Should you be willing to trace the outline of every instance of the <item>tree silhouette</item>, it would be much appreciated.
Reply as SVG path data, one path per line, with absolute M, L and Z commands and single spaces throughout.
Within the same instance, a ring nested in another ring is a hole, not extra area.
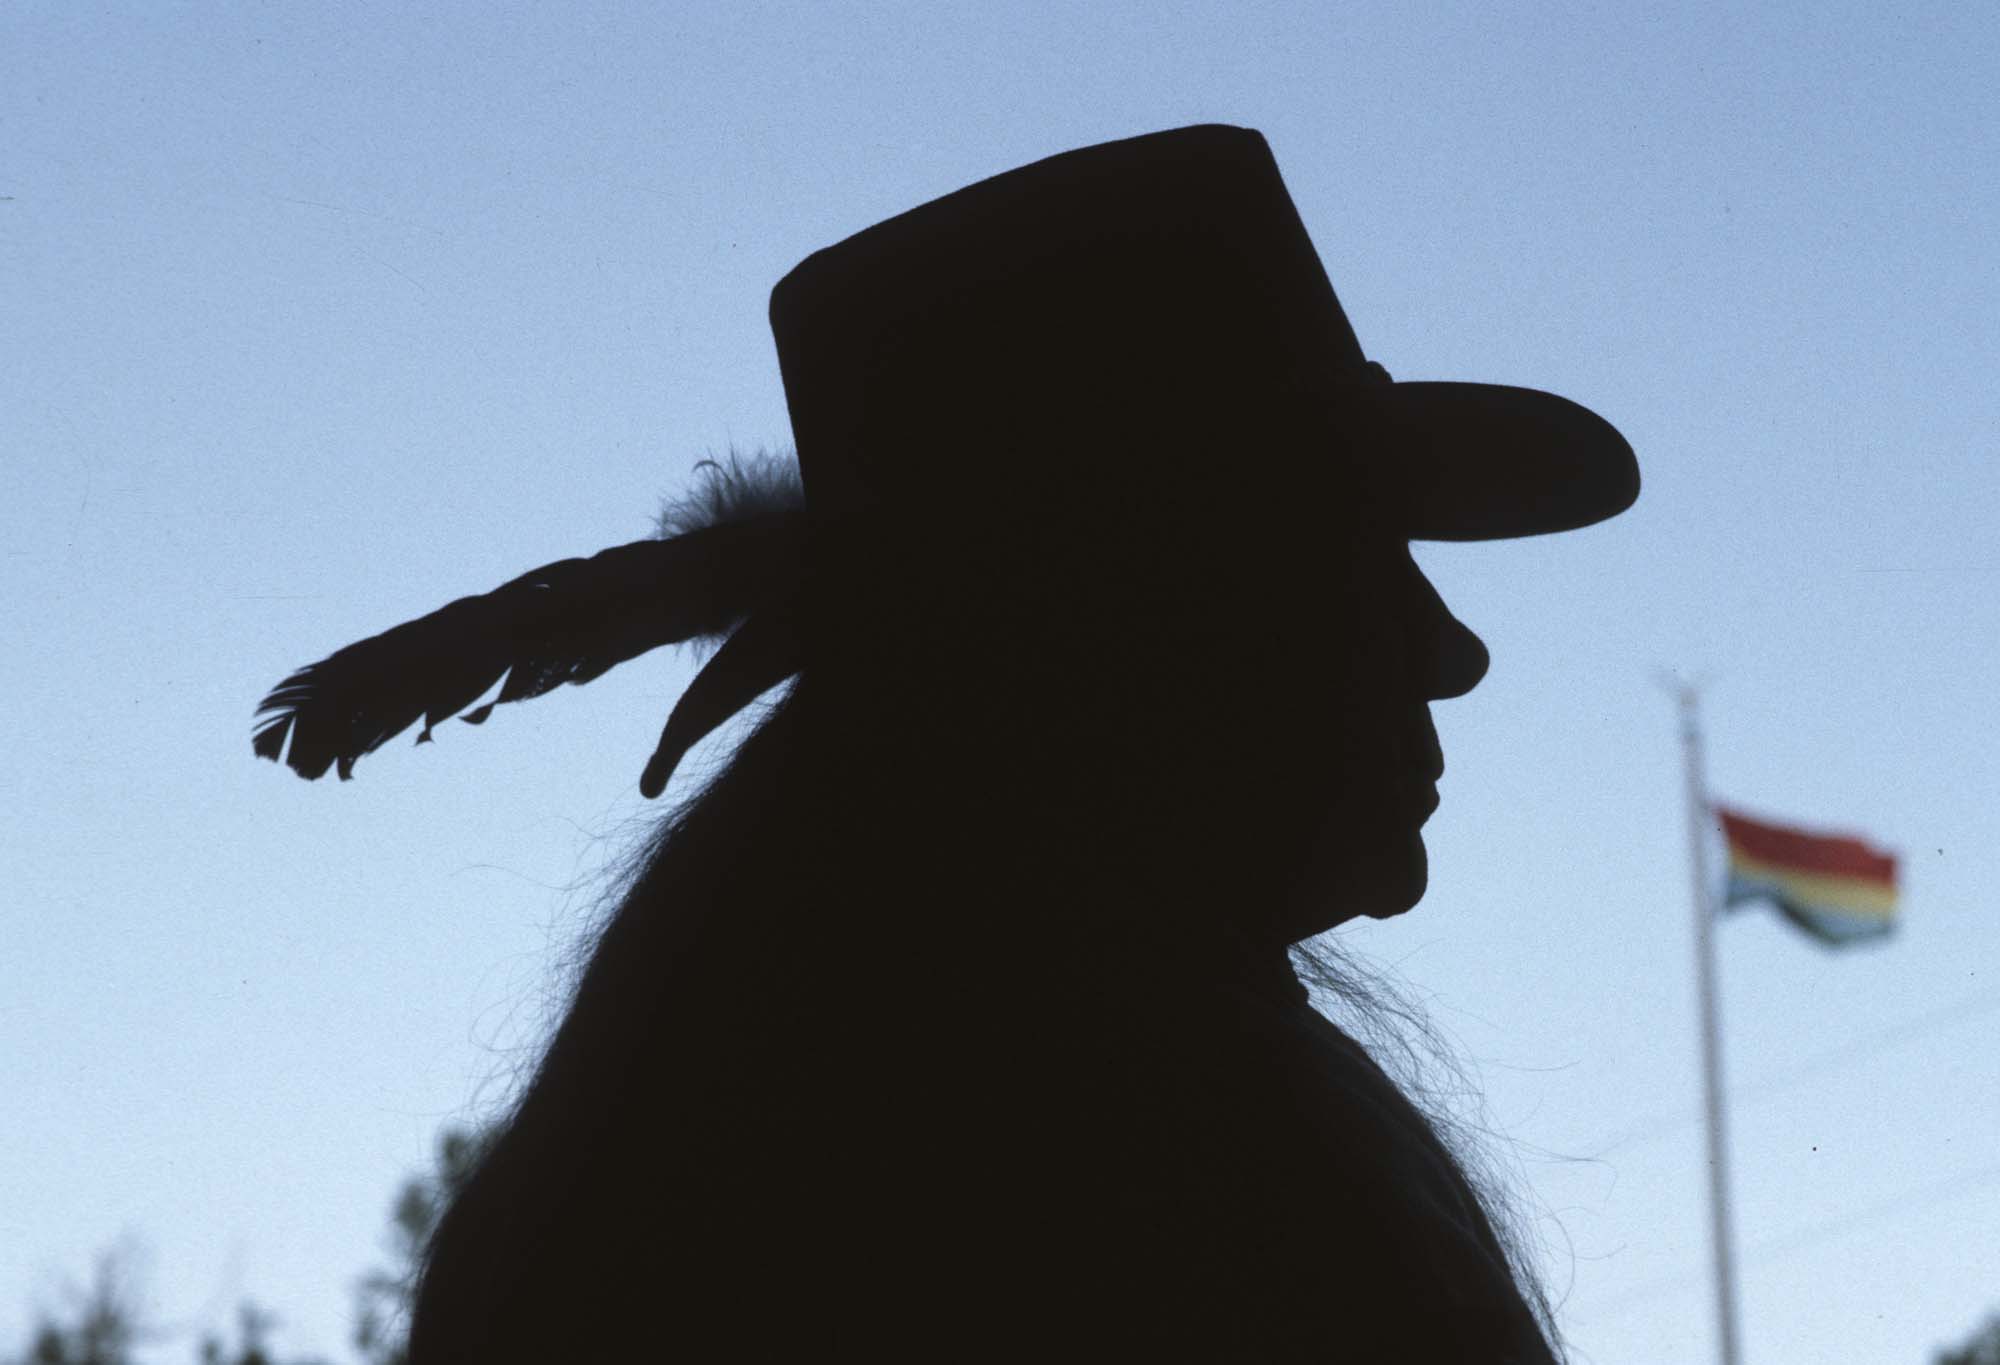
M 63 1296 L 69 1300 L 69 1311 L 61 1316 L 38 1310 L 28 1352 L 18 1360 L 24 1365 L 132 1365 L 134 1346 L 158 1335 L 144 1325 L 141 1298 L 141 1251 L 129 1240 L 98 1254 L 90 1286 L 83 1290 L 67 1284 Z
M 2000 1365 L 2000 1311 L 1988 1316 L 1984 1323 L 1959 1347 L 1939 1352 L 1935 1358 L 1935 1365 Z
M 67 1312 L 37 1312 L 27 1353 L 8 1359 L 9 1365 L 136 1365 L 135 1349 L 177 1336 L 179 1332 L 148 1323 L 143 1306 L 143 1251 L 131 1238 L 98 1254 L 89 1287 L 64 1286 Z M 281 1363 L 265 1344 L 277 1317 L 246 1300 L 238 1308 L 240 1344 L 233 1349 L 213 1333 L 202 1338 L 196 1356 L 199 1365 L 321 1365 L 325 1362 L 299 1359 Z
M 391 1269 L 370 1271 L 357 1283 L 354 1345 L 368 1365 L 407 1365 L 406 1315 L 425 1247 L 445 1208 L 472 1174 L 492 1137 L 491 1129 L 477 1131 L 447 1127 L 438 1140 L 435 1171 L 406 1180 L 392 1206 L 389 1242 L 394 1263 Z
M 444 1210 L 475 1169 L 491 1137 L 491 1131 L 447 1127 L 439 1138 L 434 1171 L 407 1179 L 392 1204 L 389 1242 L 393 1268 L 372 1270 L 356 1286 L 357 1314 L 353 1343 L 368 1365 L 407 1365 L 405 1319 L 426 1244 Z M 64 1309 L 36 1312 L 26 1352 L 0 1358 L 0 1365 L 137 1365 L 135 1349 L 177 1335 L 147 1323 L 142 1301 L 143 1250 L 130 1238 L 98 1254 L 89 1286 L 64 1285 Z M 247 1300 L 238 1307 L 237 1342 L 232 1346 L 219 1334 L 203 1336 L 195 1354 L 199 1365 L 324 1365 L 304 1358 L 281 1362 L 268 1345 L 277 1316 Z
M 198 1358 L 201 1365 L 279 1365 L 278 1360 L 267 1351 L 265 1343 L 271 1330 L 278 1322 L 276 1316 L 246 1301 L 238 1307 L 240 1344 L 233 1353 L 219 1337 L 211 1335 L 202 1340 Z M 289 1365 L 324 1365 L 324 1362 L 296 1360 Z

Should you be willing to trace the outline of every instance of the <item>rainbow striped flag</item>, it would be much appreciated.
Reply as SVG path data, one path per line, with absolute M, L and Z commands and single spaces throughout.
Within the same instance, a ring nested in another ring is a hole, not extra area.
M 1897 905 L 1896 857 L 1852 836 L 1817 833 L 1760 821 L 1717 805 L 1714 809 L 1728 846 L 1728 870 L 1724 908 L 1759 900 L 1771 900 L 1787 919 L 1822 942 L 1837 946 L 1890 933 Z

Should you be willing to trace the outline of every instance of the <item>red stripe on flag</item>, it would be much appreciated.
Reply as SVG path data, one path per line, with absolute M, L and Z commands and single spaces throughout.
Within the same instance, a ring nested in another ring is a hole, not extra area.
M 1896 858 L 1852 836 L 1820 834 L 1762 822 L 1718 806 L 1714 808 L 1732 850 L 1759 862 L 1813 875 L 1851 877 L 1894 888 Z

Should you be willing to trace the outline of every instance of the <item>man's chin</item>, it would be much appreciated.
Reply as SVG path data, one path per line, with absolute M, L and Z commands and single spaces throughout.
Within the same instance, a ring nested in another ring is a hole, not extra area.
M 1420 902 L 1428 887 L 1428 857 L 1420 833 L 1411 831 L 1402 857 L 1392 862 L 1386 859 L 1368 890 L 1360 913 L 1374 919 L 1389 919 L 1407 912 Z
M 1390 919 L 1415 907 L 1426 892 L 1428 880 L 1428 856 L 1419 831 L 1410 830 L 1384 836 L 1371 846 L 1317 859 L 1300 882 L 1283 931 L 1287 942 L 1297 942 L 1356 918 Z

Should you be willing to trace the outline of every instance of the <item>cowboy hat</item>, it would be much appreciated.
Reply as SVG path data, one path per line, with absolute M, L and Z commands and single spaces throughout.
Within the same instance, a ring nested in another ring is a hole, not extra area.
M 961 456 L 938 459 L 939 431 L 1001 454 L 1031 448 L 1052 422 L 1097 412 L 1127 423 L 1136 412 L 1173 422 L 1226 403 L 1268 404 L 1283 397 L 1322 404 L 1330 427 L 1344 431 L 1342 477 L 1370 480 L 1392 499 L 1397 528 L 1410 539 L 1481 540 L 1575 529 L 1618 513 L 1635 501 L 1639 479 L 1632 450 L 1611 424 L 1573 401 L 1537 390 L 1479 383 L 1398 383 L 1364 354 L 1261 135 L 1250 129 L 1204 124 L 1072 150 L 973 184 L 876 225 L 808 257 L 775 286 L 769 309 L 808 498 L 827 510 L 857 500 L 926 501 L 994 490 L 1000 471 Z M 1093 459 L 1115 462 L 1119 452 L 1097 449 Z

